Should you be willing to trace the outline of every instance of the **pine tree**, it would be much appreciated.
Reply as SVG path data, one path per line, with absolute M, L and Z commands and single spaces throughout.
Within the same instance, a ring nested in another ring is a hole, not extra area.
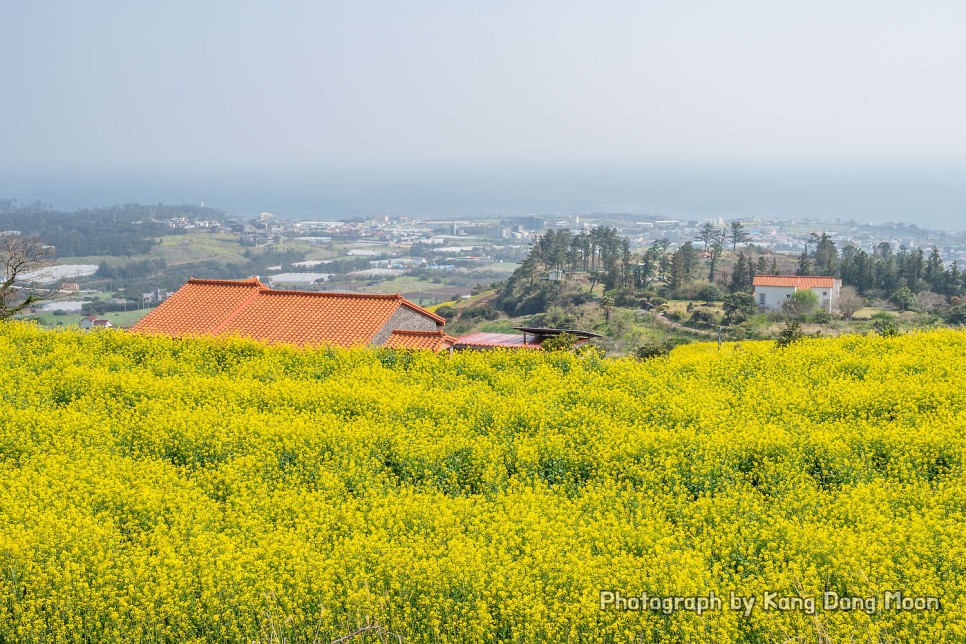
M 826 233 L 823 232 L 816 245 L 815 255 L 815 267 L 819 274 L 827 276 L 836 276 L 838 269 L 838 251 L 834 242 Z
M 929 284 L 932 291 L 939 293 L 944 291 L 946 276 L 945 266 L 940 253 L 937 247 L 933 246 L 925 267 L 925 279 Z
M 747 289 L 749 285 L 747 280 L 749 263 L 743 252 L 738 254 L 738 258 L 733 270 L 729 289 L 732 293 L 745 290 Z
M 733 251 L 735 251 L 738 244 L 741 243 L 747 243 L 751 238 L 749 234 L 743 229 L 745 228 L 743 223 L 737 220 L 730 222 L 730 229 L 729 236 L 733 246 Z
M 811 274 L 811 262 L 806 252 L 803 252 L 799 257 L 798 265 L 798 269 L 796 271 L 796 275 L 801 276 L 807 276 Z

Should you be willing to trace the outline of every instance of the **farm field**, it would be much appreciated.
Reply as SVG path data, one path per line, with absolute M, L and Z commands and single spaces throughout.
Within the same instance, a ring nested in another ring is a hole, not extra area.
M 204 260 L 213 260 L 229 262 L 241 262 L 245 260 L 241 253 L 246 249 L 238 244 L 237 236 L 224 233 L 215 234 L 207 233 L 190 233 L 192 234 L 169 235 L 161 237 L 161 243 L 155 246 L 145 255 L 133 258 L 106 256 L 90 256 L 78 258 L 67 257 L 60 260 L 62 262 L 99 264 L 103 261 L 119 266 L 123 266 L 131 262 L 147 259 L 157 260 L 164 259 L 172 266 Z
M 5 323 L 0 332 L 0 642 L 330 641 L 370 625 L 370 641 L 449 642 L 479 641 L 666 642 L 899 642 L 962 641 L 966 636 L 966 482 L 962 471 L 966 437 L 966 333 L 948 330 L 893 337 L 853 336 L 802 341 L 780 350 L 770 341 L 679 346 L 667 357 L 642 362 L 545 352 L 434 354 L 365 349 L 302 351 L 239 340 L 177 340 L 111 332 L 46 331 L 26 323 Z M 617 610 L 601 597 L 706 597 L 712 592 L 724 601 L 718 609 Z M 823 592 L 879 602 L 849 610 L 824 609 Z M 731 594 L 758 600 L 747 613 L 729 607 Z M 908 609 L 882 606 L 894 593 L 909 599 Z M 770 609 L 765 597 L 791 599 Z M 806 598 L 819 598 L 816 611 L 807 610 Z
M 441 283 L 425 278 L 409 275 L 403 275 L 373 284 L 355 283 L 345 290 L 356 290 L 369 293 L 392 294 L 398 293 L 413 302 L 432 309 L 448 301 L 460 301 L 460 296 L 467 293 L 471 287 L 465 284 L 453 283 Z M 335 282 L 334 290 L 342 290 L 342 284 Z
M 479 272 L 488 272 L 511 273 L 519 267 L 519 262 L 499 261 L 490 264 L 486 264 L 472 270 Z
M 237 234 L 196 232 L 183 234 L 165 235 L 160 238 L 161 243 L 156 245 L 146 254 L 134 257 L 100 256 L 70 257 L 59 258 L 59 263 L 88 263 L 98 265 L 103 261 L 113 266 L 125 266 L 133 262 L 148 260 L 163 260 L 171 267 L 187 265 L 208 261 L 213 261 L 222 264 L 243 264 L 246 260 L 245 251 L 257 254 L 264 251 L 264 247 L 260 248 L 247 247 L 239 244 Z M 284 249 L 305 251 L 308 259 L 326 259 L 338 254 L 308 243 L 289 239 L 284 245 Z
M 29 315 L 30 318 L 45 326 L 52 327 L 60 326 L 64 327 L 69 326 L 78 327 L 82 319 L 87 316 L 79 314 L 56 315 L 51 312 L 39 312 Z M 99 313 L 96 317 L 109 320 L 116 326 L 123 327 L 129 327 L 148 314 L 153 309 L 147 308 L 136 310 Z

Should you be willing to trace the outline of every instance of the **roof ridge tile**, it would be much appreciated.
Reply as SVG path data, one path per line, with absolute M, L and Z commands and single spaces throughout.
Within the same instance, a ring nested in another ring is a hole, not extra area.
M 188 284 L 207 285 L 236 286 L 247 287 L 252 287 L 257 286 L 263 288 L 269 288 L 256 277 L 247 278 L 242 280 L 209 279 L 189 277 Z
M 265 286 L 262 290 L 264 294 L 279 295 L 295 295 L 300 296 L 323 297 L 327 296 L 332 297 L 345 297 L 367 299 L 394 300 L 398 298 L 398 295 L 368 293 L 364 293 L 333 291 L 306 291 L 290 289 L 273 289 Z
M 425 335 L 428 336 L 445 334 L 445 332 L 441 330 L 430 331 L 426 330 L 395 329 L 391 333 L 396 334 Z

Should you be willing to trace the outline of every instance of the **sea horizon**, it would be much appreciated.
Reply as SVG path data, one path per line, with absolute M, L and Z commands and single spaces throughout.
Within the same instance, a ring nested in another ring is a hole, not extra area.
M 24 203 L 43 202 L 56 209 L 69 211 L 128 203 L 202 204 L 240 217 L 269 212 L 286 219 L 325 219 L 381 215 L 427 218 L 452 217 L 475 218 L 502 215 L 535 214 L 563 216 L 620 213 L 691 220 L 728 219 L 806 219 L 880 224 L 903 223 L 943 230 L 966 229 L 966 174 L 959 164 L 929 167 L 801 168 L 761 167 L 612 167 L 480 165 L 316 168 L 312 169 L 282 169 L 126 171 L 83 172 L 71 171 L 0 172 L 0 197 Z

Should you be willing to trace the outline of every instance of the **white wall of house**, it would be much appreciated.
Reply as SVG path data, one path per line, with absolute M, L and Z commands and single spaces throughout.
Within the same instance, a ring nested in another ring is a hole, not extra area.
M 822 308 L 828 312 L 831 313 L 837 304 L 841 282 L 840 280 L 834 280 L 834 287 L 828 288 L 815 287 L 810 289 L 816 294 L 819 303 Z
M 781 309 L 784 303 L 788 301 L 797 289 L 793 287 L 771 286 L 755 286 L 754 291 L 755 300 L 759 307 L 769 310 Z M 835 279 L 833 287 L 815 287 L 810 289 L 816 294 L 820 307 L 830 313 L 836 308 L 841 286 L 841 280 Z
M 790 298 L 796 289 L 792 287 L 766 286 L 755 286 L 754 293 L 755 300 L 759 307 L 769 310 L 780 309 Z

